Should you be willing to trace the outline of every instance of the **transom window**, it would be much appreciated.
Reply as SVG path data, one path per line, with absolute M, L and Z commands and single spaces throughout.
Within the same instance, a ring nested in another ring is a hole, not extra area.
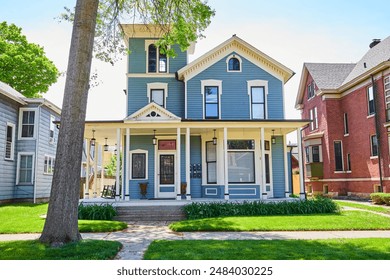
M 255 172 L 254 149 L 254 140 L 228 140 L 228 182 L 231 183 L 243 184 L 246 183 L 255 183 Z
M 239 59 L 235 57 L 233 57 L 229 59 L 228 66 L 228 70 L 231 71 L 239 71 L 241 70 L 240 63 Z
M 205 118 L 212 119 L 218 119 L 219 117 L 219 97 L 218 86 L 205 86 L 204 90 L 205 96 Z
M 251 105 L 252 119 L 265 119 L 266 114 L 265 101 L 265 89 L 264 87 L 260 87 L 254 86 L 255 87 L 251 87 Z
M 167 57 L 166 55 L 161 53 L 159 49 L 154 44 L 150 44 L 148 48 L 148 72 L 151 73 L 167 73 Z

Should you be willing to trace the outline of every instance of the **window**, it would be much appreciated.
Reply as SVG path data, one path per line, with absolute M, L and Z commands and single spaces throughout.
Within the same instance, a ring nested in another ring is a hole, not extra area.
M 132 179 L 146 179 L 146 154 L 144 153 L 132 153 Z
M 240 63 L 239 59 L 235 58 L 237 57 L 233 57 L 229 59 L 228 66 L 228 71 L 240 71 Z
M 152 102 L 154 102 L 159 105 L 163 107 L 165 107 L 165 96 L 164 89 L 151 89 L 151 95 L 150 93 L 151 101 Z
M 312 162 L 320 162 L 319 150 L 319 146 L 312 146 Z
M 270 158 L 268 153 L 266 153 L 265 156 L 265 170 L 266 180 L 266 184 L 270 184 Z
M 8 160 L 12 160 L 14 159 L 15 141 L 15 125 L 10 123 L 7 123 L 6 134 L 6 138 L 5 155 L 5 159 Z
M 54 134 L 55 126 L 54 121 L 55 123 L 55 118 L 52 114 L 50 117 L 50 123 L 49 138 L 50 143 L 54 143 Z
M 35 123 L 35 119 L 36 115 L 35 114 L 36 110 L 31 110 L 21 109 L 20 114 L 20 133 L 19 131 L 20 138 L 34 138 Z
M 34 159 L 34 155 L 32 154 L 19 154 L 18 161 L 18 166 L 17 173 L 18 171 L 17 178 L 17 183 L 20 184 L 32 184 L 33 182 L 33 177 Z
M 310 163 L 310 147 L 305 147 L 305 153 L 306 159 L 306 163 Z
M 378 156 L 378 146 L 377 135 L 372 135 L 370 140 L 371 144 L 371 156 L 374 157 Z
M 368 111 L 368 115 L 372 115 L 375 114 L 375 110 L 374 95 L 373 86 L 369 86 L 371 87 L 368 87 L 367 92 Z
M 254 140 L 228 140 L 228 183 L 255 183 L 254 152 Z
M 206 158 L 207 178 L 207 183 L 210 184 L 216 184 L 217 182 L 217 167 L 216 163 L 217 159 L 217 150 L 216 148 L 217 146 L 213 144 L 213 141 L 210 141 L 206 142 Z
M 315 130 L 318 129 L 318 122 L 317 109 L 315 106 L 312 110 L 311 108 L 309 112 L 310 114 L 310 118 L 312 121 L 310 125 L 311 130 Z
M 321 149 L 321 145 L 312 145 L 314 146 L 309 146 L 305 147 L 306 164 L 307 163 L 315 163 L 322 162 Z
M 205 86 L 204 93 L 205 91 L 205 118 L 208 119 L 218 119 L 219 117 L 219 99 L 218 86 Z
M 347 113 L 344 113 L 344 135 L 349 135 L 349 130 L 348 121 L 348 117 Z
M 160 53 L 160 51 L 154 44 L 150 44 L 148 47 L 148 72 L 151 73 L 167 73 L 167 65 L 168 61 L 167 60 L 167 56 L 164 54 Z
M 343 161 L 342 146 L 342 142 L 340 141 L 336 141 L 334 142 L 334 146 L 335 164 L 335 171 L 343 171 Z
M 385 77 L 384 82 L 385 100 L 386 104 L 386 121 L 390 121 L 390 76 L 386 76 L 388 77 Z
M 54 173 L 54 169 L 55 159 L 53 156 L 48 156 L 46 155 L 44 159 L 44 174 L 46 174 L 50 175 Z
M 351 171 L 351 156 L 348 152 L 347 157 L 347 171 Z
M 265 119 L 266 114 L 265 109 L 265 92 L 264 87 L 251 87 L 251 105 L 252 119 Z
M 313 80 L 307 87 L 308 97 L 308 99 L 312 99 L 310 98 L 314 97 L 315 93 L 315 84 Z

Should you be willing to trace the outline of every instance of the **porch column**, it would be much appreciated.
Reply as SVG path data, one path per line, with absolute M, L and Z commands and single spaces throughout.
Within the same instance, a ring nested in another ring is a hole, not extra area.
M 264 127 L 261 127 L 261 131 L 260 135 L 261 139 L 261 164 L 262 172 L 261 185 L 262 183 L 261 190 L 262 192 L 261 199 L 267 199 L 266 182 L 266 173 L 265 154 L 265 138 Z
M 100 149 L 101 147 L 101 174 L 100 187 L 100 191 L 102 192 L 104 188 L 104 176 L 105 176 L 104 172 L 105 168 L 104 170 L 104 165 L 105 153 L 104 148 L 101 144 Z
M 84 195 L 84 199 L 89 199 L 89 185 L 90 167 L 90 161 L 89 163 L 90 155 L 90 142 L 87 138 L 86 145 L 86 167 L 85 180 Z
M 115 200 L 119 200 L 120 196 L 120 172 L 121 166 L 120 162 L 121 146 L 121 130 L 119 127 L 117 130 L 117 150 L 116 157 L 117 155 L 116 170 L 116 189 Z
M 289 182 L 289 177 L 290 179 L 289 173 L 293 171 L 291 170 L 289 170 L 288 167 L 287 145 L 286 140 L 286 136 L 284 133 L 283 138 L 283 142 L 284 160 L 285 178 L 285 197 L 288 198 L 290 197 L 291 191 L 290 193 Z
M 177 200 L 181 200 L 181 171 L 180 167 L 181 161 L 181 129 L 179 128 L 177 128 L 177 132 L 176 151 L 176 172 L 177 176 L 176 177 L 176 190 L 177 194 L 176 198 Z
M 130 200 L 130 180 L 131 176 L 130 159 L 130 153 L 129 153 L 131 149 L 130 148 L 130 128 L 127 128 L 126 131 L 126 148 L 125 152 L 126 160 L 126 170 L 123 171 L 123 175 L 125 176 L 125 184 L 126 188 L 124 194 L 125 192 L 125 200 Z
M 228 128 L 224 127 L 224 136 L 223 140 L 224 154 L 224 172 L 225 176 L 224 181 L 224 198 L 225 200 L 229 200 L 229 196 L 228 179 L 228 148 L 227 144 L 228 136 L 227 129 Z
M 93 198 L 96 198 L 97 196 L 97 175 L 98 163 L 97 165 L 98 157 L 98 148 L 99 146 L 97 142 L 96 141 L 94 148 L 94 173 L 93 190 Z
M 299 128 L 297 128 L 298 149 L 299 167 L 300 186 L 300 197 L 301 199 L 305 199 L 306 198 L 304 182 L 304 178 L 303 161 L 302 141 L 301 136 L 301 129 Z
M 190 168 L 190 128 L 186 128 L 186 172 L 186 180 L 187 184 L 186 197 L 187 200 L 191 200 L 191 187 Z

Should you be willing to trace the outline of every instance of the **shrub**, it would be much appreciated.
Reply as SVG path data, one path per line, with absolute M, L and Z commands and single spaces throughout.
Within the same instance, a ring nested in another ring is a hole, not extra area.
M 370 196 L 373 203 L 378 204 L 385 204 L 389 206 L 390 206 L 390 193 L 371 193 Z
M 110 204 L 99 204 L 101 205 L 95 204 L 85 205 L 81 202 L 78 208 L 78 219 L 83 220 L 112 220 L 114 216 L 118 215 L 117 214 L 117 211 L 115 207 Z
M 187 219 L 196 219 L 229 216 L 256 216 L 279 215 L 313 214 L 324 213 L 337 213 L 341 210 L 338 205 L 330 199 L 320 197 L 315 199 L 307 200 L 284 201 L 280 202 L 249 201 L 239 202 L 222 202 L 200 203 L 192 203 L 184 206 L 184 211 L 186 215 Z

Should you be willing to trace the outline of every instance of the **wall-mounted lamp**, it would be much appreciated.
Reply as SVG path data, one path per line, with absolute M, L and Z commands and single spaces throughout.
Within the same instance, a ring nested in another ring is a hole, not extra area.
M 94 136 L 95 130 L 92 130 L 93 134 L 93 136 L 91 140 L 90 139 L 90 144 L 91 146 L 95 146 L 96 142 L 96 140 Z
M 216 129 L 214 129 L 214 137 L 212 138 L 213 142 L 213 145 L 216 145 L 217 143 L 217 139 L 215 133 L 216 133 Z
M 152 139 L 153 146 L 154 145 L 158 144 L 157 143 L 157 139 L 155 134 L 156 132 L 156 130 L 154 130 L 154 135 Z
M 115 144 L 114 156 L 115 155 L 119 154 L 118 153 L 117 148 L 117 144 Z
M 276 139 L 274 135 L 274 130 L 273 128 L 272 133 L 273 133 L 271 137 L 271 142 L 272 144 L 276 144 Z
M 109 138 L 105 138 L 105 140 L 104 151 L 108 151 L 109 149 L 109 145 L 108 147 L 107 140 Z

